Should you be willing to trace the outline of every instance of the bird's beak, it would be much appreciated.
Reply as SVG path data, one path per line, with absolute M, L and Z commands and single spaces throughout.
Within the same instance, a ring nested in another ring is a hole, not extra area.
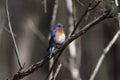
M 63 29 L 63 25 L 62 27 L 59 29 Z
M 65 26 L 60 27 L 63 28 Z

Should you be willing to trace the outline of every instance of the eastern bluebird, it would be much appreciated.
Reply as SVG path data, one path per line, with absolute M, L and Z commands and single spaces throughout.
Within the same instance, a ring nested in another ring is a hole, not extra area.
M 54 26 L 52 30 L 51 35 L 51 36 L 49 40 L 49 45 L 48 50 L 50 54 L 50 58 L 52 55 L 56 44 L 62 44 L 65 40 L 65 35 L 63 27 L 63 25 L 59 23 L 55 25 Z

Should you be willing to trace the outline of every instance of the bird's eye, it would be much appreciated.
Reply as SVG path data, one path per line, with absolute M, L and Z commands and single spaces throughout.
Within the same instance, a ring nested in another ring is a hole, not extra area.
M 62 26 L 58 25 L 59 28 Z

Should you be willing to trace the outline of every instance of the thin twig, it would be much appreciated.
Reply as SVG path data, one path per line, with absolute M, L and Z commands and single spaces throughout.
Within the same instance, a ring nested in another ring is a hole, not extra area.
M 99 5 L 100 1 L 99 1 L 92 7 L 91 7 L 94 0 L 92 0 L 88 5 L 85 11 L 82 15 L 81 17 L 74 28 L 74 29 L 71 34 L 71 36 L 74 34 L 77 29 L 84 18 L 87 14 L 89 12 L 94 9 Z
M 105 56 L 109 51 L 110 49 L 119 37 L 120 35 L 120 30 L 117 30 L 119 31 L 115 34 L 113 38 L 109 43 L 105 49 L 104 49 L 102 54 L 98 61 L 98 62 L 92 74 L 93 75 L 91 75 L 89 80 L 94 80 L 95 77 L 102 63 L 104 58 L 105 58 Z
M 118 8 L 119 4 L 118 0 L 115 0 L 115 4 Z
M 118 12 L 117 11 L 117 15 L 119 27 L 120 29 L 120 6 L 118 1 L 120 0 L 115 0 L 115 4 Z
M 24 78 L 24 77 L 29 75 L 40 68 L 44 65 L 50 60 L 49 55 L 48 53 L 43 59 L 32 65 L 26 70 L 22 71 L 19 71 L 14 75 L 12 80 L 18 80 Z
M 45 79 L 46 80 L 48 79 L 54 68 L 57 64 L 58 60 L 58 58 L 59 54 L 55 59 L 52 65 L 51 66 L 51 67 L 48 74 Z
M 49 62 L 49 70 L 50 70 L 54 62 L 54 58 L 52 58 Z M 53 69 L 47 78 L 49 78 L 46 80 L 51 80 L 51 78 L 52 78 L 54 74 Z
M 58 66 L 56 71 L 52 79 L 50 80 L 55 80 L 61 68 L 62 65 L 61 62 Z
M 8 27 L 4 27 L 3 29 L 10 34 L 11 34 L 9 29 L 6 28 Z M 16 36 L 15 32 L 14 34 L 13 32 L 14 36 L 15 38 Z
M 86 33 L 86 31 L 87 31 L 93 27 L 95 25 L 99 23 L 105 19 L 110 18 L 111 18 L 111 15 L 109 10 L 108 12 L 104 12 L 104 14 L 103 14 L 94 20 L 92 21 L 84 27 L 78 32 L 73 35 L 65 41 L 63 45 L 60 45 L 62 46 L 58 49 L 55 49 L 53 54 L 51 58 L 50 59 L 49 54 L 44 57 L 43 59 L 36 63 L 30 66 L 27 70 L 21 71 L 20 71 L 13 76 L 13 80 L 18 80 L 23 78 L 29 75 L 34 72 L 40 68 L 45 64 L 52 58 L 56 56 L 57 58 L 55 59 L 59 59 L 60 56 L 64 50 L 66 46 L 72 42 L 74 40 Z
M 76 9 L 75 4 L 75 0 L 72 0 L 72 13 L 73 21 L 73 25 L 75 28 L 76 20 L 77 20 L 76 15 Z
M 80 0 L 76 0 L 81 6 L 85 7 L 85 6 Z
M 98 1 L 93 7 L 89 7 L 88 11 L 89 9 L 89 11 L 93 10 L 99 5 L 101 1 Z
M 19 53 L 16 42 L 12 28 L 10 19 L 8 7 L 8 0 L 6 0 L 6 10 L 8 22 L 9 27 L 10 31 L 13 41 L 15 47 L 17 60 L 19 65 L 20 69 L 22 69 L 22 64 L 20 58 Z
M 44 12 L 47 13 L 47 0 L 44 0 Z
M 56 16 L 57 16 L 58 4 L 59 0 L 55 0 L 55 2 L 53 10 L 52 18 L 50 26 L 51 27 L 55 24 Z

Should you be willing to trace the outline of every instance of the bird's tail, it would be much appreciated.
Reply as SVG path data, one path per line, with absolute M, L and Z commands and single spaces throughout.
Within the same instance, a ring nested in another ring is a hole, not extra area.
M 53 54 L 54 51 L 54 47 L 50 48 L 52 47 L 48 47 L 47 50 L 48 54 L 49 52 L 50 58 L 51 58 Z
M 52 57 L 53 56 L 54 48 L 53 46 L 51 50 L 50 57 Z

